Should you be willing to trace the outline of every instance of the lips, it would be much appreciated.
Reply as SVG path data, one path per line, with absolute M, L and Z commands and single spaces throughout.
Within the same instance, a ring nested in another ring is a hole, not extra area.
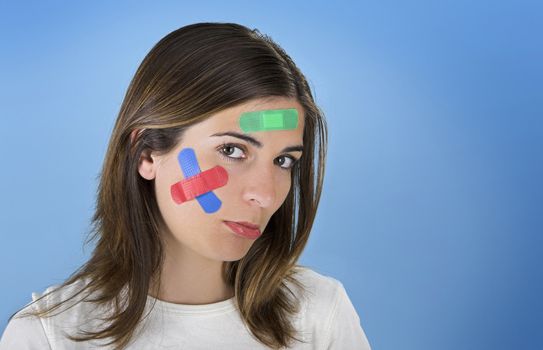
M 255 239 L 259 237 L 261 233 L 258 226 L 247 222 L 240 222 L 224 221 L 225 225 L 226 225 L 236 234 L 243 237 L 251 239 Z
M 241 225 L 245 226 L 251 229 L 259 229 L 259 226 L 257 225 L 246 222 L 234 222 L 240 225 Z

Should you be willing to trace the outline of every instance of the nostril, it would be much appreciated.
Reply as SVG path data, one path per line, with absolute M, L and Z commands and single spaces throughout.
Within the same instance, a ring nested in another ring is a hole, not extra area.
M 262 202 L 260 200 L 256 199 L 252 198 L 254 199 L 251 199 L 251 201 L 259 205 L 260 206 L 262 206 Z

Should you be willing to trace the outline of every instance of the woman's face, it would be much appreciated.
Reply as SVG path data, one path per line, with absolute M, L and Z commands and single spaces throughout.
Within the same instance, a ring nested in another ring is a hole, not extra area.
M 182 140 L 171 152 L 163 155 L 151 154 L 151 159 L 140 161 L 139 172 L 144 178 L 155 181 L 155 192 L 159 208 L 167 227 L 163 233 L 167 244 L 183 251 L 187 249 L 209 259 L 220 261 L 234 261 L 242 259 L 256 239 L 241 236 L 235 233 L 226 222 L 246 222 L 254 224 L 263 232 L 270 218 L 283 203 L 291 187 L 291 165 L 303 155 L 301 151 L 283 151 L 289 147 L 303 146 L 304 114 L 302 107 L 295 99 L 283 98 L 273 99 L 259 99 L 221 111 L 204 121 L 189 127 L 183 135 Z M 187 148 L 193 148 L 201 172 L 220 165 L 228 174 L 227 184 L 212 191 L 221 202 L 220 209 L 212 213 L 206 213 L 198 200 L 194 199 L 178 204 L 172 198 L 170 189 L 173 184 L 185 179 L 178 158 L 180 151 Z M 296 129 L 267 131 L 243 132 L 238 121 L 244 112 L 295 108 L 298 113 L 298 125 Z M 252 138 L 253 142 L 230 135 L 215 136 L 223 133 L 230 133 Z

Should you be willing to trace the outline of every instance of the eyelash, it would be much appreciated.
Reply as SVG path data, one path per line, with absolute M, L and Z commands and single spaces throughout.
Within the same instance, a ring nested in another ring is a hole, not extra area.
M 218 150 L 220 156 L 227 161 L 233 161 L 235 162 L 242 161 L 246 158 L 234 158 L 224 154 L 223 149 L 227 147 L 232 147 L 237 148 L 243 151 L 243 153 L 246 153 L 245 147 L 241 145 L 237 144 L 228 143 L 224 143 L 216 149 Z M 283 157 L 290 158 L 292 162 L 290 167 L 286 168 L 285 168 L 280 165 L 279 166 L 282 170 L 286 171 L 290 171 L 294 166 L 296 166 L 299 160 L 289 155 L 284 155 L 280 157 Z

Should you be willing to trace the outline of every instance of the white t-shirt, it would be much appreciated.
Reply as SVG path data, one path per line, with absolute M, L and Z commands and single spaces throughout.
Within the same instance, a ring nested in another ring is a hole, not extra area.
M 253 336 L 243 322 L 237 310 L 234 298 L 215 303 L 203 305 L 191 305 L 168 303 L 149 296 L 143 316 L 151 311 L 147 318 L 139 324 L 127 349 L 133 350 L 140 349 L 268 349 Z M 286 283 L 301 301 L 301 312 L 292 320 L 299 331 L 297 337 L 302 339 L 307 343 L 294 342 L 291 349 L 310 349 L 369 350 L 370 346 L 360 323 L 360 319 L 341 282 L 331 277 L 322 275 L 306 267 L 298 267 L 296 277 L 305 286 L 309 293 L 304 295 L 296 286 Z M 78 330 L 95 330 L 104 328 L 104 323 L 98 319 L 108 313 L 89 302 L 81 302 L 61 313 L 50 318 L 38 318 L 34 316 L 22 318 L 13 317 L 8 324 L 0 341 L 0 350 L 12 350 L 49 349 L 53 350 L 100 349 L 114 349 L 103 345 L 109 341 L 73 342 L 63 335 L 63 331 L 75 336 Z M 83 281 L 79 281 L 62 289 L 57 289 L 48 301 L 54 303 L 71 295 L 82 286 Z M 33 293 L 31 299 L 36 300 L 40 295 Z M 54 289 L 58 286 L 50 286 L 45 292 Z M 68 305 L 72 306 L 76 302 L 70 301 Z M 23 312 L 31 305 L 27 305 Z

